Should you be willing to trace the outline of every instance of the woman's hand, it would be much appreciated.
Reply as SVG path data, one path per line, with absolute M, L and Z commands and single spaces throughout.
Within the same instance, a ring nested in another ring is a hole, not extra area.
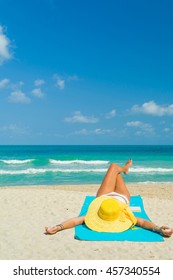
M 169 237 L 173 234 L 173 230 L 169 227 L 167 226 L 164 226 L 160 227 L 160 234 L 164 236 L 165 237 Z

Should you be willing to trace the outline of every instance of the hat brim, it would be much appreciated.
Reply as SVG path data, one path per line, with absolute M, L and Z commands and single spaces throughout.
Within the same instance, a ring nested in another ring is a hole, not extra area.
M 131 220 L 126 217 L 124 221 L 120 220 L 120 215 L 116 220 L 112 221 L 106 221 L 100 218 L 98 214 L 99 209 L 102 202 L 107 199 L 113 199 L 106 196 L 101 196 L 93 200 L 89 206 L 88 211 L 85 217 L 85 223 L 87 226 L 89 228 L 95 231 L 100 232 L 122 232 L 130 228 L 132 225 L 133 224 Z M 125 204 L 117 200 L 119 204 L 121 209 L 123 209 L 123 205 L 127 206 Z

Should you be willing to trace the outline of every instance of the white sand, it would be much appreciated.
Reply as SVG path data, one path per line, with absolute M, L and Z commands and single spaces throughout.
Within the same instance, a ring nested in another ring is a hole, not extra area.
M 165 239 L 165 242 L 150 243 L 134 242 L 98 242 L 80 241 L 74 239 L 74 229 L 63 231 L 51 236 L 44 234 L 44 226 L 51 226 L 78 215 L 86 195 L 95 195 L 98 186 L 94 185 L 82 185 L 78 186 L 45 186 L 39 187 L 35 186 L 21 187 L 0 187 L 0 203 L 1 207 L 0 216 L 0 259 L 3 260 L 37 260 L 53 259 L 68 260 L 84 259 L 88 260 L 93 259 L 97 260 L 112 259 L 161 259 L 173 259 L 173 237 Z M 173 227 L 173 184 L 162 184 L 140 185 L 127 185 L 132 195 L 140 194 L 143 198 L 146 211 L 150 218 L 158 225 L 167 225 Z

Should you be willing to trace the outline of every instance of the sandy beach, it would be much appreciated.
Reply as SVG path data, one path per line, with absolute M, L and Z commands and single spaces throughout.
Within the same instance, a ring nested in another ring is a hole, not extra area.
M 164 239 L 166 241 L 155 243 L 151 242 L 147 243 L 140 242 L 98 242 L 80 241 L 74 239 L 74 229 L 63 231 L 51 236 L 44 234 L 44 226 L 51 226 L 78 215 L 86 195 L 95 195 L 98 185 L 71 185 L 66 186 L 36 186 L 0 187 L 0 203 L 1 207 L 0 216 L 0 260 L 57 260 L 74 260 L 78 259 L 85 260 L 111 260 L 115 259 L 140 260 L 149 259 L 153 260 L 157 259 L 162 260 L 173 259 L 173 237 Z M 143 198 L 145 209 L 151 220 L 160 226 L 165 225 L 173 226 L 173 217 L 172 213 L 173 209 L 173 184 L 127 184 L 132 195 L 140 194 Z

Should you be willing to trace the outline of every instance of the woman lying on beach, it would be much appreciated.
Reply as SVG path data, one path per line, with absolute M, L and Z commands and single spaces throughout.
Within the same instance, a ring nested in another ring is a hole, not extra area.
M 72 228 L 78 225 L 85 223 L 87 227 L 94 231 L 103 232 L 121 232 L 127 230 L 135 225 L 160 234 L 165 237 L 169 237 L 173 234 L 173 230 L 167 226 L 163 226 L 159 227 L 152 222 L 139 217 L 135 217 L 128 205 L 130 200 L 130 194 L 126 186 L 122 177 L 121 173 L 128 174 L 129 169 L 132 164 L 132 160 L 128 160 L 124 166 L 119 166 L 116 164 L 111 164 L 107 172 L 97 193 L 96 197 L 91 203 L 88 210 L 86 216 L 75 217 L 55 226 L 50 228 L 46 227 L 45 230 L 47 234 L 54 234 L 62 230 Z

